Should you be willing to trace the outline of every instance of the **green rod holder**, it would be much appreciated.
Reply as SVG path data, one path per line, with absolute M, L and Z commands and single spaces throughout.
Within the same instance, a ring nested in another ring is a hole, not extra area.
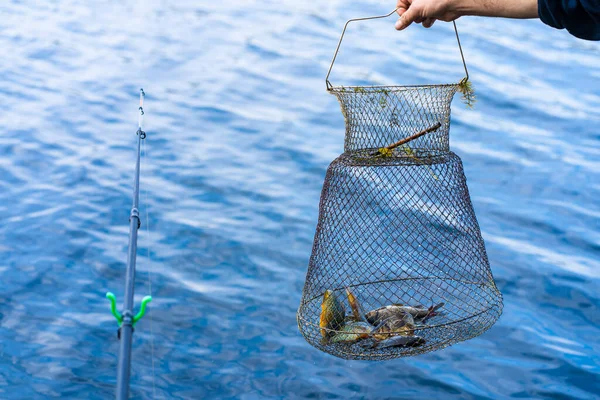
M 133 317 L 132 326 L 136 326 L 134 325 L 145 315 L 146 311 L 147 304 L 152 301 L 152 297 L 150 296 L 145 296 L 142 300 L 139 312 Z
M 110 301 L 110 307 L 112 315 L 114 316 L 118 323 L 119 327 L 121 326 L 123 321 L 123 317 L 116 307 L 116 296 L 111 292 L 107 292 L 106 296 Z M 145 315 L 147 308 L 147 304 L 152 301 L 152 296 L 145 296 L 142 300 L 139 312 L 133 317 L 132 322 L 132 327 Z

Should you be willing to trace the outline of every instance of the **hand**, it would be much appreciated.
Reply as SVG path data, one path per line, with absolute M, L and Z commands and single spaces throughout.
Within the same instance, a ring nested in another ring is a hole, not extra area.
M 457 0 L 397 0 L 397 12 L 400 18 L 395 25 L 396 30 L 402 30 L 409 26 L 413 22 L 418 23 L 422 23 L 425 28 L 429 28 L 434 24 L 435 20 L 440 20 L 448 22 L 452 21 L 460 17 L 456 4 Z

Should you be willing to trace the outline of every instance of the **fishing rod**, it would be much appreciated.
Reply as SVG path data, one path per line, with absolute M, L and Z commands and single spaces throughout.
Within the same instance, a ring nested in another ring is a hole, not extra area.
M 109 291 L 106 295 L 111 304 L 111 312 L 119 324 L 118 335 L 120 342 L 120 347 L 117 371 L 117 377 L 116 400 L 128 400 L 129 392 L 132 336 L 135 324 L 145 315 L 147 303 L 152 300 L 152 296 L 146 296 L 142 299 L 140 310 L 137 314 L 133 315 L 133 306 L 136 260 L 138 231 L 141 226 L 138 208 L 139 204 L 139 189 L 140 167 L 141 141 L 146 138 L 146 134 L 143 130 L 143 103 L 145 95 L 144 91 L 140 88 L 140 100 L 137 136 L 137 157 L 135 173 L 133 196 L 133 204 L 129 219 L 130 224 L 128 254 L 125 281 L 125 295 L 122 314 L 116 310 L 116 296 Z

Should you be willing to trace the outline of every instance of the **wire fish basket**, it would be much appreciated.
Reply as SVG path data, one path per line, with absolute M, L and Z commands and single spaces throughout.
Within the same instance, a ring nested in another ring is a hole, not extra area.
M 456 92 L 469 88 L 467 67 L 460 49 L 466 77 L 457 84 L 410 86 L 331 86 L 329 76 L 349 22 L 389 17 L 392 13 L 382 16 L 349 20 L 345 25 L 326 79 L 328 91 L 338 98 L 346 123 L 345 152 L 328 166 L 320 202 L 318 223 L 301 302 L 297 315 L 299 329 L 309 343 L 320 350 L 345 359 L 382 360 L 415 355 L 440 349 L 479 335 L 491 327 L 502 313 L 502 297 L 495 284 L 476 217 L 471 203 L 461 160 L 449 147 L 450 104 Z M 460 41 L 454 24 L 459 50 Z

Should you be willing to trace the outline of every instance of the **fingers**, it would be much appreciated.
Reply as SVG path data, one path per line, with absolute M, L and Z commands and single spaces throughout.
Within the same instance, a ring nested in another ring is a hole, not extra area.
M 426 18 L 418 17 L 411 22 L 403 21 L 402 18 L 397 21 L 395 27 L 398 30 L 402 30 L 404 29 L 413 22 L 416 23 L 422 23 L 423 27 L 428 28 L 432 27 L 434 23 L 437 20 L 434 18 Z
M 435 20 L 435 18 L 426 18 L 423 22 L 423 27 L 428 28 L 429 28 L 434 24 Z
M 402 12 L 400 19 L 396 22 L 395 27 L 396 30 L 402 30 L 406 28 L 413 22 L 415 22 L 416 19 L 420 17 L 415 7 L 409 7 L 403 14 Z
M 437 18 L 428 17 L 424 17 L 414 5 L 406 9 L 399 8 L 397 11 L 401 18 L 396 22 L 395 27 L 398 30 L 402 30 L 409 26 L 412 23 L 422 23 L 425 28 L 429 28 L 433 25 Z M 402 0 L 397 3 L 401 4 Z
M 408 0 L 398 0 L 396 6 L 396 13 L 400 16 L 408 9 L 410 5 L 410 1 Z

